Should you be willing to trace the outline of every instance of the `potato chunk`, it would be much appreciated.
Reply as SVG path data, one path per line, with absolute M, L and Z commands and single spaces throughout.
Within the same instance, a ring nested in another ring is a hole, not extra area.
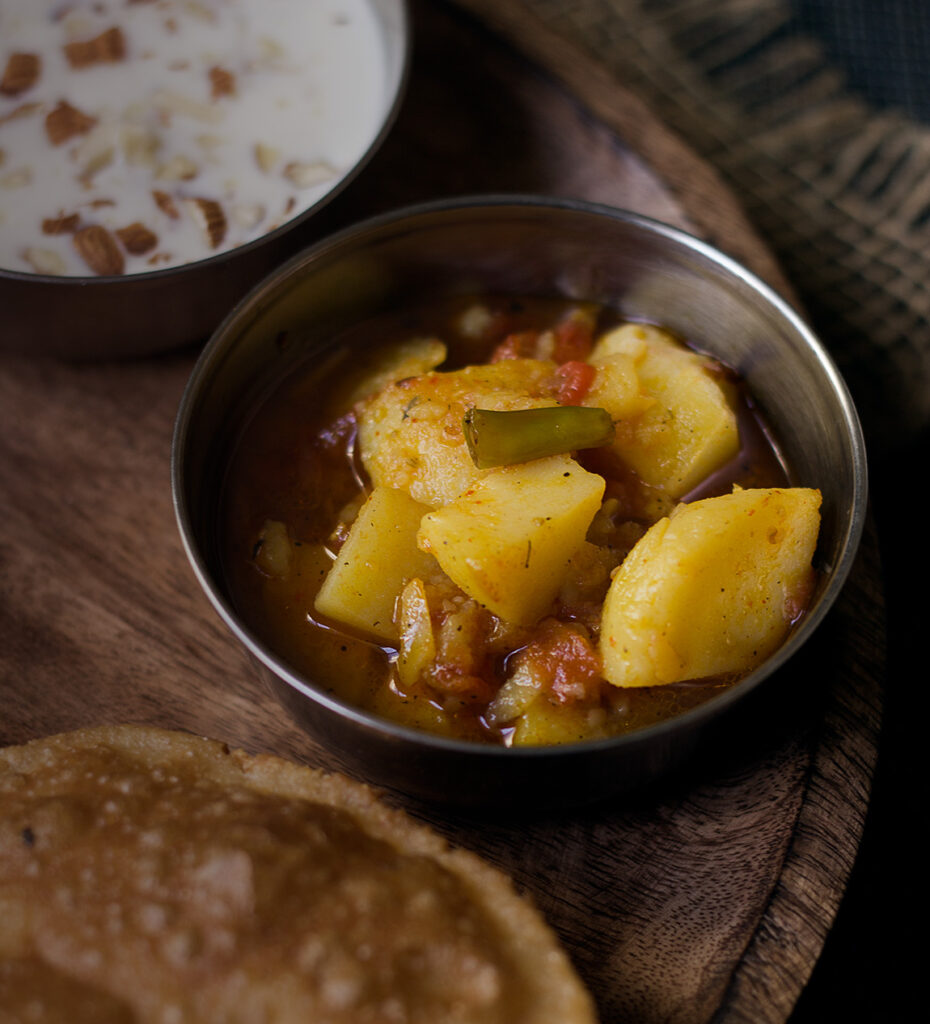
M 614 685 L 627 687 L 650 686 L 752 670 L 780 645 L 806 601 L 813 583 L 812 559 L 819 532 L 821 492 L 804 488 L 747 489 L 679 506 L 671 516 L 656 523 L 635 546 L 615 574 L 603 608 L 600 643 L 605 678 Z
M 373 365 L 369 368 L 360 381 L 356 382 L 346 401 L 347 405 L 356 403 L 382 390 L 390 384 L 397 381 L 432 371 L 445 360 L 447 353 L 446 345 L 434 337 L 414 337 L 379 354 Z
M 436 508 L 454 499 L 484 474 L 474 465 L 465 443 L 462 421 L 469 406 L 495 410 L 523 409 L 556 405 L 554 364 L 541 360 L 515 359 L 488 365 L 476 365 L 449 372 L 432 372 L 393 383 L 359 407 L 359 453 L 374 484 L 403 490 L 416 500 Z
M 434 559 L 418 548 L 416 538 L 422 516 L 428 509 L 401 491 L 380 486 L 374 490 L 360 510 L 314 602 L 315 609 L 336 621 L 395 644 L 400 634 L 394 620 L 395 601 L 409 578 L 428 576 L 437 569 Z
M 424 517 L 419 536 L 420 547 L 434 554 L 444 572 L 467 594 L 506 622 L 529 625 L 544 614 L 560 589 L 572 557 L 585 540 L 586 531 L 599 507 L 605 484 L 604 478 L 588 472 L 568 456 L 554 456 L 518 465 L 492 469 L 457 499 Z
M 710 361 L 685 347 L 659 328 L 629 323 L 600 337 L 589 360 L 598 368 L 598 379 L 584 403 L 604 406 L 618 422 L 612 450 L 648 484 L 661 489 L 678 499 L 737 454 L 739 446 L 738 424 L 722 384 L 709 372 Z
M 436 656 L 436 642 L 427 593 L 423 581 L 416 577 L 410 579 L 404 586 L 399 598 L 398 618 L 399 646 L 397 664 L 398 676 L 403 686 L 409 688 L 415 685 L 434 661 Z

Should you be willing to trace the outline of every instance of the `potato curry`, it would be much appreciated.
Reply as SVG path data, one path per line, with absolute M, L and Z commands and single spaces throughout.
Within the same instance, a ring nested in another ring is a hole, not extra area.
M 781 644 L 804 611 L 813 587 L 820 500 L 818 490 L 790 486 L 774 442 L 736 375 L 656 325 L 624 322 L 603 307 L 556 300 L 483 298 L 444 303 L 362 325 L 294 373 L 265 400 L 242 434 L 228 472 L 222 546 L 232 599 L 258 636 L 286 662 L 344 700 L 418 730 L 511 746 L 566 743 L 626 733 L 692 708 L 754 669 Z

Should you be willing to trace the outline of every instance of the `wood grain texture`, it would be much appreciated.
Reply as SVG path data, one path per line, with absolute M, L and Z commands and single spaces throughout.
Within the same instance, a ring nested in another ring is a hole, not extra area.
M 519 820 L 456 815 L 388 795 L 462 845 L 478 851 L 513 875 L 557 929 L 594 993 L 605 1023 L 785 1022 L 823 945 L 855 856 L 868 799 L 880 714 L 885 631 L 874 536 L 869 532 L 849 585 L 822 633 L 785 674 L 680 773 L 645 793 L 576 813 Z M 196 353 L 181 352 L 139 361 L 77 364 L 0 356 L 0 743 L 97 723 L 134 720 L 211 735 L 252 751 L 267 750 L 314 764 L 329 764 L 326 751 L 310 742 L 258 683 L 251 666 L 197 587 L 175 528 L 169 490 L 169 458 L 173 418 Z M 717 180 L 635 101 L 591 67 L 581 67 L 512 5 L 462 0 L 458 6 L 414 3 L 415 56 L 407 99 L 390 139 L 365 171 L 307 232 L 308 237 L 398 204 L 469 192 L 523 191 L 585 198 L 625 206 L 706 235 L 711 209 L 715 241 L 787 292 L 778 268 Z

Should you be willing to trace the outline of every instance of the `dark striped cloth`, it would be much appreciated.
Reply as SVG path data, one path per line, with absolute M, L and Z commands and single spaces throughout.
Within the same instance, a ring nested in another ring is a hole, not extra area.
M 852 390 L 874 452 L 883 452 L 926 431 L 930 418 L 930 3 L 923 0 L 677 0 L 526 0 L 527 6 L 552 27 L 590 51 L 723 176 L 783 266 L 812 323 L 834 355 Z

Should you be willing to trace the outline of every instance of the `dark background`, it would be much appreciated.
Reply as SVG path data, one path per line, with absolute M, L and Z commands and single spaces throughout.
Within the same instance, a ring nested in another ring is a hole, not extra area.
M 923 584 L 928 568 L 928 546 L 922 514 L 930 441 L 926 427 L 918 437 L 904 437 L 888 451 L 870 449 L 871 502 L 879 533 L 885 577 L 888 624 L 888 671 L 878 767 L 863 843 L 835 925 L 822 956 L 792 1018 L 792 1024 L 841 1021 L 894 1022 L 928 1019 L 924 989 L 927 943 L 924 927 L 926 896 L 925 784 L 928 743 L 923 691 L 927 680 L 926 646 L 928 602 Z M 797 29 L 818 39 L 831 62 L 846 75 L 848 87 L 879 108 L 893 108 L 924 124 L 930 124 L 930 2 L 921 0 L 793 0 Z M 930 256 L 927 252 L 927 284 L 930 288 Z

